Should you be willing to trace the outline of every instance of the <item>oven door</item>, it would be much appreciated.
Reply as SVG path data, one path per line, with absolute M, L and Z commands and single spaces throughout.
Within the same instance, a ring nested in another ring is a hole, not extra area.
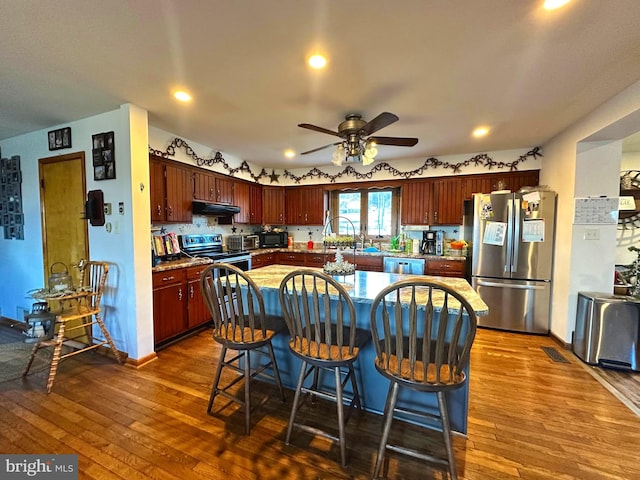
M 244 271 L 251 270 L 251 255 L 241 255 L 239 256 L 235 256 L 218 260 L 219 261 L 230 264 Z

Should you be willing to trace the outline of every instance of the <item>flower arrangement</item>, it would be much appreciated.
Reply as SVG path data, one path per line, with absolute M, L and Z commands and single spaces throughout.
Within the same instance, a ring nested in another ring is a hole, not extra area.
M 332 275 L 350 275 L 354 273 L 356 269 L 355 265 L 345 260 L 344 260 L 342 252 L 338 249 L 335 256 L 335 262 L 327 262 L 324 266 L 323 270 L 325 274 Z

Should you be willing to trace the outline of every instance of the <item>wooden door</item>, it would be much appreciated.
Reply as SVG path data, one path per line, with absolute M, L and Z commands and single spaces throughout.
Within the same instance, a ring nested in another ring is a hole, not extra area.
M 164 222 L 166 219 L 166 192 L 165 169 L 164 163 L 156 158 L 150 156 L 150 180 L 149 184 L 150 188 L 150 197 L 151 219 L 152 222 Z
M 216 195 L 215 201 L 220 203 L 229 204 L 233 204 L 234 200 L 234 183 L 232 179 L 225 177 L 216 175 L 215 179 L 215 183 Z
M 62 262 L 67 266 L 75 284 L 79 282 L 79 269 L 70 267 L 83 259 L 89 259 L 88 236 L 88 221 L 83 218 L 86 195 L 85 172 L 85 160 L 84 151 L 71 154 L 47 158 L 39 160 L 41 215 L 43 243 L 44 277 L 45 281 L 49 278 L 51 265 L 57 262 Z
M 171 164 L 166 164 L 166 191 L 167 201 L 166 220 L 169 222 L 178 222 L 187 223 L 192 221 L 192 209 L 193 187 L 191 173 L 190 169 Z
M 209 201 L 216 201 L 215 184 L 215 174 L 200 170 L 195 170 L 193 175 L 194 177 L 194 187 L 193 198 L 198 200 Z
M 306 208 L 306 203 L 307 199 L 303 199 L 302 190 L 298 187 L 289 187 L 285 189 L 285 219 L 287 225 L 305 225 L 303 211 Z
M 302 203 L 305 207 L 304 222 L 305 225 L 323 225 L 325 218 L 325 212 L 327 208 L 326 194 L 321 186 L 309 186 L 307 187 L 302 187 L 301 191 Z
M 270 225 L 283 225 L 285 222 L 285 211 L 284 213 L 285 205 L 285 196 L 283 187 L 271 187 L 265 186 L 263 189 L 263 223 Z

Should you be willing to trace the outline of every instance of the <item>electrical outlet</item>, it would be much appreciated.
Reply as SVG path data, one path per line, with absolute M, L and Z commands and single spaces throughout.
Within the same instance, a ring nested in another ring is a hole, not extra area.
M 112 209 L 111 203 L 104 203 L 104 214 L 107 215 L 111 215 Z
M 584 240 L 599 240 L 599 229 L 585 229 L 584 232 Z
M 120 215 L 124 215 L 124 202 L 119 202 L 118 210 Z

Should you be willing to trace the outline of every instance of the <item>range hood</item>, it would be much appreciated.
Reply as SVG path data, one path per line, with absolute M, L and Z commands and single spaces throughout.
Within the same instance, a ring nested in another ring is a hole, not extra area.
M 194 201 L 192 203 L 192 212 L 195 214 L 220 217 L 229 217 L 240 212 L 240 207 L 226 204 L 213 203 L 202 201 Z

